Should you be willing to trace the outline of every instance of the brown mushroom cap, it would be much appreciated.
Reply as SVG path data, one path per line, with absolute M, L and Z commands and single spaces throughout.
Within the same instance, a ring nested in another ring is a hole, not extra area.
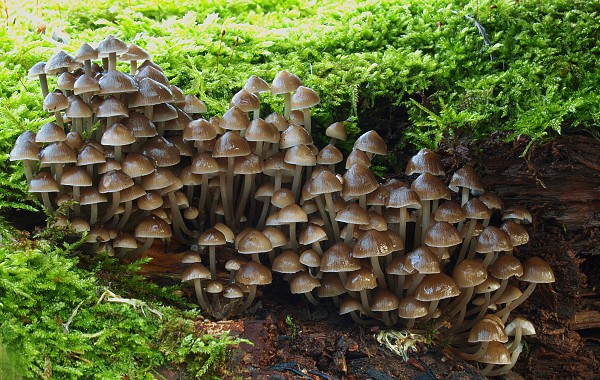
M 457 245 L 461 243 L 462 241 L 460 234 L 453 225 L 447 222 L 436 222 L 428 228 L 426 232 L 424 241 L 427 246 L 432 247 L 449 247 Z
M 469 288 L 474 287 L 484 282 L 488 276 L 486 268 L 481 260 L 465 259 L 456 265 L 453 272 L 453 278 L 457 285 L 462 288 Z
M 367 167 L 356 164 L 350 167 L 343 176 L 344 181 L 343 186 L 342 195 L 345 197 L 355 197 L 368 194 L 378 188 L 378 183 L 372 172 Z
M 408 296 L 400 299 L 398 306 L 398 313 L 399 317 L 407 319 L 413 319 L 422 317 L 427 315 L 428 309 L 428 305 L 426 302 L 417 300 L 414 296 Z
M 135 228 L 135 236 L 138 238 L 170 238 L 172 235 L 172 231 L 168 223 L 155 215 L 149 215 L 141 220 Z
M 344 285 L 347 290 L 352 291 L 360 291 L 368 289 L 374 289 L 377 285 L 377 278 L 371 269 L 363 265 L 361 268 L 350 273 L 348 275 L 346 283 Z
M 505 343 L 508 341 L 508 337 L 505 332 L 503 326 L 493 319 L 487 318 L 483 318 L 474 324 L 469 333 L 468 342 L 472 343 L 487 342 L 496 342 Z
M 236 282 L 240 283 L 244 285 L 269 285 L 272 281 L 272 276 L 271 272 L 268 268 L 263 265 L 253 261 L 251 261 L 242 265 L 237 272 L 235 278 Z
M 448 187 L 453 191 L 458 192 L 460 187 L 468 188 L 473 195 L 482 195 L 484 192 L 484 185 L 480 177 L 475 171 L 472 166 L 467 165 L 461 168 L 454 173 L 451 179 L 450 183 Z
M 370 303 L 371 311 L 379 312 L 390 311 L 398 309 L 399 305 L 399 300 L 397 296 L 386 288 L 378 288 L 372 298 Z
M 306 272 L 296 272 L 290 281 L 290 289 L 292 294 L 302 294 L 311 292 L 314 289 L 321 286 L 319 279 L 312 276 Z
M 325 251 L 321 259 L 321 266 L 320 268 L 322 272 L 345 272 L 354 271 L 360 268 L 360 262 L 351 256 L 352 251 L 350 247 L 342 242 L 338 242 Z
M 515 257 L 511 255 L 502 255 L 489 267 L 491 275 L 498 279 L 507 279 L 513 276 L 523 276 L 523 268 L 521 262 Z
M 301 79 L 297 76 L 285 70 L 283 70 L 276 74 L 271 86 L 271 93 L 274 95 L 294 92 L 298 87 L 302 85 Z
M 548 263 L 542 259 L 536 256 L 534 256 L 527 259 L 523 264 L 523 275 L 517 278 L 522 281 L 533 283 L 550 283 L 555 282 L 554 274 L 552 269 Z
M 477 246 L 476 251 L 482 253 L 486 253 L 504 251 L 511 251 L 513 247 L 509 236 L 503 231 L 499 228 L 494 226 L 487 226 L 481 233 L 478 238 Z
M 380 155 L 387 155 L 387 147 L 385 142 L 377 132 L 373 130 L 371 130 L 361 135 L 356 141 L 353 147 L 354 148 L 368 153 Z
M 181 277 L 182 282 L 189 281 L 197 279 L 210 279 L 211 275 L 210 271 L 200 263 L 194 263 L 183 271 Z
M 446 298 L 454 297 L 460 294 L 460 291 L 453 279 L 444 273 L 438 273 L 436 274 L 427 274 L 425 277 L 417 287 L 415 293 L 415 297 L 417 300 L 429 302 L 439 300 Z
M 422 148 L 417 154 L 412 157 L 407 165 L 406 174 L 410 175 L 415 174 L 427 173 L 431 174 L 435 176 L 441 176 L 445 174 L 445 171 L 440 156 L 434 152 L 426 148 Z

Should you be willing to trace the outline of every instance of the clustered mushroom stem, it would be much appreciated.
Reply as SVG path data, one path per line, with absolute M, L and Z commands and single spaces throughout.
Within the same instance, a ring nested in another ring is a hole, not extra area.
M 318 209 L 325 224 L 325 226 L 326 232 L 330 240 L 334 241 L 339 238 L 339 235 L 335 235 L 332 228 L 329 218 L 327 215 L 325 205 L 324 207 L 323 202 L 321 196 L 318 196 L 314 198 L 317 204 Z
M 249 290 L 247 297 L 242 305 L 236 310 L 236 314 L 242 312 L 250 307 L 256 295 L 257 285 L 250 285 Z
M 133 256 L 133 255 L 137 255 L 142 253 L 144 252 L 151 247 L 154 241 L 154 238 L 146 238 L 142 239 L 139 239 L 143 241 L 143 244 L 137 248 L 131 251 L 130 252 L 129 254 Z
M 193 279 L 196 296 L 198 301 L 198 302 L 202 309 L 203 310 L 210 311 L 211 309 L 208 305 L 208 304 L 204 298 L 204 292 L 203 292 L 200 279 Z
M 353 239 L 352 238 L 354 231 L 354 227 L 355 225 L 351 223 L 348 223 L 346 227 L 346 230 L 344 239 L 344 243 L 349 246 L 352 247 L 353 243 Z M 340 235 L 335 235 L 338 236 Z
M 327 210 L 329 214 L 333 233 L 336 238 L 340 236 L 340 232 L 339 227 L 336 220 L 335 221 L 336 214 L 331 193 L 325 193 L 324 195 L 326 203 Z
M 94 203 L 90 205 L 90 225 L 94 225 L 96 223 L 98 216 L 98 205 Z
M 284 93 L 284 115 L 285 119 L 289 119 L 291 112 L 291 93 L 287 92 L 289 93 Z
M 373 269 L 374 272 L 378 280 L 379 286 L 386 288 L 387 286 L 384 273 L 379 262 L 379 258 L 378 256 L 374 256 L 370 258 L 370 259 Z
M 489 342 L 485 341 L 481 343 L 479 348 L 476 352 L 472 354 L 464 353 L 461 354 L 461 357 L 466 360 L 471 360 L 475 361 L 481 358 L 485 353 L 489 344 Z
M 424 244 L 424 240 L 426 233 L 427 230 L 429 226 L 430 214 L 430 201 L 424 201 L 422 204 L 422 208 L 421 229 L 420 240 L 421 244 Z
M 310 108 L 303 108 L 302 110 L 304 121 L 304 127 L 307 131 L 310 136 L 311 132 L 311 113 Z
M 457 263 L 458 262 L 460 262 L 464 259 L 467 252 L 468 247 L 470 244 L 471 238 L 473 235 L 475 230 L 476 224 L 476 220 L 474 219 L 470 219 L 467 227 L 467 231 L 460 250 Z M 468 257 L 471 258 L 473 257 Z
M 216 278 L 216 253 L 215 246 L 210 244 L 209 249 L 209 266 L 211 274 L 211 279 L 215 280 Z
M 524 292 L 515 300 L 509 305 L 495 313 L 499 317 L 506 321 L 510 312 L 516 308 L 528 298 L 533 292 L 536 287 L 537 283 L 530 283 Z
M 450 319 L 459 312 L 459 316 L 457 322 L 452 324 L 451 331 L 458 329 L 461 325 L 464 320 L 466 313 L 467 306 L 472 296 L 474 291 L 474 287 L 468 287 L 466 291 L 459 296 L 460 302 L 456 305 L 454 301 L 448 308 L 449 312 L 448 313 L 448 320 L 452 320 Z
M 133 76 L 134 76 L 137 70 L 137 60 L 131 60 L 130 63 L 130 75 Z
M 307 300 L 312 304 L 316 306 L 319 306 L 320 303 L 319 302 L 312 294 L 311 292 L 306 292 L 308 293 L 303 293 Z
M 54 113 L 55 115 L 56 122 L 59 126 L 64 128 L 64 121 L 62 117 L 62 115 L 60 111 L 58 111 Z
M 199 204 L 198 202 L 199 217 L 201 218 L 204 216 L 205 212 L 205 208 L 208 191 L 208 175 L 206 174 L 202 174 L 202 181 L 200 191 Z
M 35 161 L 31 160 L 23 160 L 23 164 L 24 172 L 28 185 L 30 183 L 33 176 L 34 167 L 35 165 Z
M 468 202 L 469 198 L 469 188 L 463 186 L 461 190 L 461 206 L 463 206 Z
M 46 74 L 43 74 L 39 75 L 40 86 L 42 93 L 43 98 L 44 100 L 49 93 L 49 90 L 48 85 L 47 78 Z
M 177 200 L 173 191 L 171 191 L 167 194 L 171 204 L 171 214 L 173 222 L 174 231 L 183 242 L 194 243 L 187 239 L 182 235 L 184 234 L 190 237 L 196 236 L 194 232 L 193 232 L 186 226 L 181 214 L 180 210 L 177 204 Z
M 234 204 L 233 199 L 233 191 L 234 183 L 233 185 L 234 176 L 233 172 L 235 160 L 235 157 L 228 157 L 227 174 L 227 187 L 223 190 L 227 193 L 229 205 L 226 208 L 224 203 L 224 211 L 226 216 L 226 220 L 230 220 L 229 221 L 228 225 L 232 225 L 233 220 L 234 216 L 233 205 Z
M 125 203 L 125 210 L 123 214 L 121 219 L 115 227 L 117 231 L 121 230 L 125 225 L 129 219 L 131 215 L 132 209 L 133 204 L 131 200 L 126 202 Z
M 112 52 L 110 53 L 109 54 L 109 67 L 108 65 L 109 70 L 116 70 L 116 52 Z
M 290 238 L 291 249 L 296 250 L 298 249 L 298 244 L 296 234 L 296 224 L 297 223 L 293 222 L 289 224 Z
M 245 209 L 246 209 L 247 203 L 249 197 L 250 191 L 254 177 L 254 174 L 245 174 L 244 177 L 243 190 L 242 194 L 235 216 L 235 221 L 238 226 L 241 222 L 241 218 Z
M 300 197 L 300 186 L 302 175 L 302 171 L 303 167 L 299 165 L 296 165 L 294 170 L 294 174 L 292 184 L 292 192 L 294 195 L 296 201 L 297 203 Z
M 120 192 L 113 192 L 112 195 L 112 203 L 110 207 L 106 212 L 104 216 L 101 221 L 104 223 L 108 222 L 114 215 L 119 205 L 120 201 Z
M 224 213 L 225 221 L 227 225 L 232 225 L 231 222 L 230 215 L 228 211 L 229 207 L 229 203 L 227 187 L 227 174 L 221 171 L 220 176 L 220 188 L 218 192 L 221 194 Z M 211 220 L 211 224 L 215 224 L 212 222 Z
M 47 192 L 41 192 L 41 195 L 43 202 L 44 205 L 49 212 L 52 213 L 54 212 L 54 209 L 50 200 L 49 196 Z
M 501 297 L 505 290 L 508 284 L 508 279 L 504 279 L 501 281 L 500 288 L 497 289 L 491 297 L 490 300 L 490 304 L 492 304 L 494 303 Z M 488 304 L 486 307 L 486 309 L 488 305 L 489 306 Z

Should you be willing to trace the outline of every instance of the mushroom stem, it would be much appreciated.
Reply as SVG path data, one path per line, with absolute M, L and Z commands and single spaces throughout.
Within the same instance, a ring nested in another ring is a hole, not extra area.
M 208 304 L 204 298 L 204 292 L 203 292 L 200 279 L 193 279 L 196 296 L 199 304 L 201 306 L 202 310 L 206 311 L 210 311 L 211 309 Z
M 370 310 L 369 301 L 369 296 L 366 289 L 362 289 L 361 291 L 360 289 L 360 295 L 361 303 L 364 309 L 366 314 L 372 318 L 376 318 L 377 316 Z
M 352 236 L 354 232 L 354 227 L 355 225 L 351 223 L 347 223 L 346 230 L 344 239 L 344 243 L 350 247 L 354 246 L 353 245 L 353 241 Z M 338 240 L 339 234 L 336 234 L 336 240 Z
M 296 224 L 297 223 L 293 222 L 289 224 L 289 229 L 290 233 L 289 233 L 291 248 L 295 251 L 299 250 L 298 249 L 298 245 L 296 233 Z
M 226 225 L 230 226 L 232 225 L 230 216 L 229 211 L 229 203 L 227 187 L 227 173 L 221 172 L 220 175 L 220 188 L 218 191 L 221 195 L 222 199 L 224 214 Z M 211 220 L 211 224 L 215 224 L 212 222 Z
M 458 319 L 451 327 L 450 331 L 454 331 L 460 327 L 465 318 L 467 305 L 470 300 L 472 296 L 474 291 L 474 287 L 470 287 L 465 290 L 467 291 L 461 294 L 460 302 L 456 306 L 450 305 L 448 315 L 447 320 L 451 320 L 451 319 L 456 313 L 460 313 Z
M 126 202 L 125 203 L 125 210 L 121 218 L 121 219 L 115 227 L 116 230 L 118 231 L 122 230 L 125 225 L 129 219 L 132 209 L 132 201 L 128 201 Z
M 469 198 L 469 189 L 466 187 L 462 187 L 461 192 L 461 206 L 463 206 L 468 202 Z
M 424 201 L 422 204 L 422 208 L 421 229 L 421 235 L 420 243 L 424 245 L 424 240 L 426 233 L 427 230 L 429 226 L 430 214 L 430 201 Z
M 304 127 L 307 131 L 310 136 L 311 134 L 311 113 L 310 108 L 303 108 L 302 110 L 304 121 Z
M 339 228 L 339 227 L 336 220 L 335 221 L 336 213 L 334 207 L 332 195 L 331 193 L 325 193 L 324 195 L 326 203 L 327 210 L 329 214 L 333 233 L 336 241 L 339 240 L 340 233 Z
M 310 303 L 316 306 L 319 306 L 320 303 L 319 302 L 317 299 L 315 299 L 311 292 L 306 292 L 308 293 L 303 293 L 303 294 Z
M 46 74 L 40 74 L 39 76 L 40 86 L 42 93 L 43 98 L 44 100 L 49 93 L 49 90 L 48 85 L 47 78 Z
M 257 285 L 250 285 L 248 295 L 243 304 L 237 309 L 235 313 L 237 314 L 242 312 L 249 308 L 251 306 L 254 299 L 256 295 Z
M 113 192 L 112 195 L 112 203 L 110 207 L 106 212 L 104 216 L 101 221 L 104 223 L 108 222 L 114 215 L 120 203 L 120 192 Z
M 465 257 L 465 256 L 476 226 L 476 220 L 474 219 L 470 219 L 467 227 L 467 231 L 460 250 L 458 258 L 457 263 L 460 263 Z M 471 258 L 473 257 L 468 257 Z
M 249 196 L 251 186 L 254 178 L 254 174 L 245 174 L 244 177 L 243 190 L 234 219 L 235 222 L 238 226 L 241 222 L 241 218 L 246 207 Z
M 334 241 L 338 239 L 339 233 L 338 235 L 334 235 L 334 234 L 329 218 L 326 213 L 326 209 L 323 203 L 321 196 L 318 196 L 314 198 L 317 205 L 318 209 L 325 224 L 325 229 L 328 236 L 331 241 Z
M 90 205 L 90 218 L 89 223 L 90 225 L 94 225 L 96 222 L 98 218 L 98 205 L 95 203 Z
M 215 246 L 210 244 L 209 249 L 209 266 L 211 274 L 211 279 L 215 280 L 216 278 L 216 253 Z
M 50 200 L 49 196 L 47 192 L 41 192 L 41 195 L 43 202 L 44 205 L 49 212 L 52 213 L 54 212 L 54 209 Z
M 180 241 L 186 243 L 195 243 L 184 236 L 184 234 L 191 238 L 192 238 L 196 235 L 193 231 L 189 230 L 184 221 L 179 208 L 177 202 L 174 192 L 172 190 L 167 194 L 171 204 L 171 217 L 173 221 L 173 228 L 175 233 Z
M 207 196 L 209 188 L 208 183 L 208 175 L 206 174 L 202 174 L 202 182 L 200 186 L 200 194 L 198 206 L 199 212 L 199 218 L 202 218 L 205 214 L 205 208 Z
M 143 239 L 139 238 L 143 243 L 142 245 L 135 249 L 129 252 L 130 257 L 131 256 L 143 253 L 145 251 L 151 247 L 154 241 L 154 238 L 145 238 Z
M 291 93 L 288 92 L 283 94 L 284 96 L 284 116 L 288 121 L 291 113 Z
M 36 161 L 30 160 L 23 160 L 23 168 L 27 183 L 28 184 L 30 183 L 33 176 L 34 167 Z
M 227 187 L 224 189 L 227 193 L 229 203 L 229 207 L 225 207 L 225 202 L 224 205 L 224 211 L 226 216 L 226 220 L 229 220 L 229 224 L 228 222 L 227 225 L 233 225 L 234 212 L 233 191 L 234 184 L 233 183 L 234 179 L 234 175 L 233 170 L 234 169 L 235 157 L 228 157 L 227 174 Z
M 299 165 L 296 165 L 295 167 L 292 184 L 292 193 L 294 194 L 295 200 L 297 203 L 299 201 L 300 195 L 300 186 L 302 175 L 302 171 L 303 167 Z
M 130 63 L 130 75 L 133 76 L 134 76 L 137 70 L 137 60 L 131 60 Z
M 109 70 L 116 70 L 116 52 L 110 52 L 109 55 L 109 64 L 108 66 Z
M 380 265 L 378 256 L 371 256 L 370 259 L 372 266 L 372 268 L 378 280 L 379 286 L 384 287 L 382 288 L 387 288 L 386 280 L 385 279 L 385 275 Z
M 485 341 L 481 342 L 479 347 L 475 353 L 471 354 L 466 353 L 462 352 L 461 357 L 466 360 L 468 360 L 475 361 L 481 358 L 485 353 L 489 344 L 489 342 Z

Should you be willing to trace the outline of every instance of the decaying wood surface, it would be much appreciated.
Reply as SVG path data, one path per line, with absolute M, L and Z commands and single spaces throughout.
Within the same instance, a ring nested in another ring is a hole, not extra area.
M 539 286 L 530 299 L 515 311 L 536 323 L 538 334 L 530 339 L 529 355 L 525 361 L 521 359 L 516 371 L 527 377 L 543 379 L 571 376 L 579 378 L 599 378 L 600 371 L 600 142 L 592 137 L 576 135 L 561 137 L 555 141 L 531 148 L 523 158 L 524 145 L 499 144 L 495 138 L 482 151 L 478 158 L 479 170 L 486 185 L 504 199 L 505 205 L 520 204 L 527 206 L 533 214 L 533 224 L 529 227 L 530 243 L 521 249 L 518 255 L 522 258 L 534 255 L 540 256 L 549 262 L 555 271 L 556 281 L 552 286 Z

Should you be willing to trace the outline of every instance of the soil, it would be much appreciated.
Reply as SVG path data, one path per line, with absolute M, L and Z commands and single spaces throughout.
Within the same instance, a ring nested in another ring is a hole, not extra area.
M 533 321 L 538 334 L 527 339 L 527 347 L 509 377 L 532 379 L 573 378 L 591 379 L 600 377 L 600 270 L 600 188 L 600 142 L 591 136 L 579 135 L 562 136 L 548 143 L 533 146 L 524 154 L 528 141 L 520 139 L 512 143 L 501 143 L 503 136 L 495 135 L 481 149 L 468 144 L 447 145 L 440 151 L 448 168 L 452 171 L 468 162 L 474 165 L 489 189 L 500 195 L 506 205 L 522 204 L 532 212 L 533 222 L 528 228 L 530 243 L 517 251 L 516 256 L 523 260 L 530 256 L 539 256 L 549 262 L 555 272 L 556 282 L 551 285 L 538 286 L 532 296 L 513 313 Z M 227 329 L 254 342 L 254 346 L 244 345 L 237 349 L 222 369 L 222 378 L 269 379 L 477 379 L 484 378 L 473 367 L 457 358 L 441 345 L 420 345 L 407 363 L 376 342 L 377 327 L 356 325 L 350 318 L 339 317 L 331 305 L 309 306 L 299 297 L 290 297 L 283 284 L 275 284 L 265 288 L 260 305 L 233 321 L 219 322 L 202 321 L 198 327 L 213 333 Z M 181 271 L 178 255 L 154 253 L 155 259 L 146 269 L 150 277 L 171 276 Z

